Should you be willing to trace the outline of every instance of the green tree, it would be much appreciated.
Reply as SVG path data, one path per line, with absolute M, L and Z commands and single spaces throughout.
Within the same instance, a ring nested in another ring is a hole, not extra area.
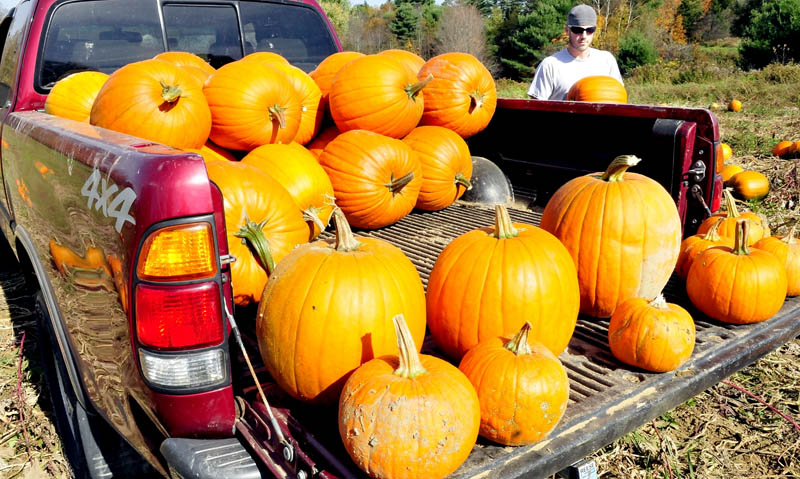
M 653 41 L 638 31 L 631 31 L 622 38 L 619 43 L 619 50 L 617 54 L 617 61 L 620 69 L 623 74 L 627 74 L 636 67 L 642 65 L 656 63 L 658 56 Z
M 698 25 L 704 14 L 703 3 L 701 0 L 682 0 L 682 1 L 677 11 L 682 16 L 684 29 L 688 36 L 694 36 L 697 29 Z
M 761 68 L 772 62 L 800 61 L 800 0 L 770 0 L 763 3 L 760 8 L 751 13 L 751 22 L 743 29 L 743 38 L 739 48 L 742 63 L 745 68 Z
M 398 4 L 395 11 L 395 16 L 390 25 L 390 29 L 397 39 L 399 45 L 404 45 L 410 42 L 414 42 L 418 36 L 418 29 L 420 21 L 419 12 L 415 5 L 410 2 L 404 2 Z

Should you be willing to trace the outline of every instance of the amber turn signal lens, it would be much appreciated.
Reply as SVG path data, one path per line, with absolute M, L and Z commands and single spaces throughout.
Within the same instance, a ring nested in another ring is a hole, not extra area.
M 165 281 L 188 280 L 206 278 L 216 275 L 217 269 L 211 224 L 205 222 L 171 226 L 160 229 L 152 233 L 144 243 L 137 267 L 137 273 L 140 279 L 155 281 Z

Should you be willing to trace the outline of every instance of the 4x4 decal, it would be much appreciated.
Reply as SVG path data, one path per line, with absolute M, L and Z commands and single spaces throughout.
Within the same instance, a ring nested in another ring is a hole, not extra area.
M 136 198 L 136 194 L 132 188 L 127 187 L 120 192 L 116 184 L 109 184 L 107 180 L 103 178 L 99 170 L 94 169 L 89 177 L 84 184 L 81 190 L 81 194 L 89 199 L 87 206 L 90 210 L 94 204 L 94 208 L 101 211 L 104 216 L 116 219 L 115 228 L 119 234 L 126 221 L 133 225 L 137 224 L 135 220 L 129 213 L 131 207 Z

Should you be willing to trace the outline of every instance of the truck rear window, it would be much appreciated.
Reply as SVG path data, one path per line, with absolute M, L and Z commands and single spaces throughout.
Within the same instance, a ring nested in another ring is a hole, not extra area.
M 203 58 L 216 68 L 256 51 L 270 51 L 283 55 L 293 64 L 308 72 L 314 69 L 323 59 L 338 49 L 325 20 L 317 10 L 305 4 L 288 2 L 230 1 L 217 4 L 182 2 L 161 4 L 163 16 L 158 13 L 159 3 L 155 0 L 138 0 L 135 4 L 129 0 L 93 0 L 89 1 L 67 1 L 57 4 L 50 13 L 40 53 L 36 89 L 44 94 L 61 78 L 76 71 L 95 70 L 110 73 L 126 64 L 150 58 L 166 50 L 191 52 Z

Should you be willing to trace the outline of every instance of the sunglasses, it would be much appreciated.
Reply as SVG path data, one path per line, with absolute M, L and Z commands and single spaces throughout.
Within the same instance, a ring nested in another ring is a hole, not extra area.
M 589 27 L 585 28 L 577 26 L 570 26 L 569 28 L 572 33 L 578 35 L 579 35 L 585 32 L 590 35 L 594 33 L 596 29 L 596 27 Z

